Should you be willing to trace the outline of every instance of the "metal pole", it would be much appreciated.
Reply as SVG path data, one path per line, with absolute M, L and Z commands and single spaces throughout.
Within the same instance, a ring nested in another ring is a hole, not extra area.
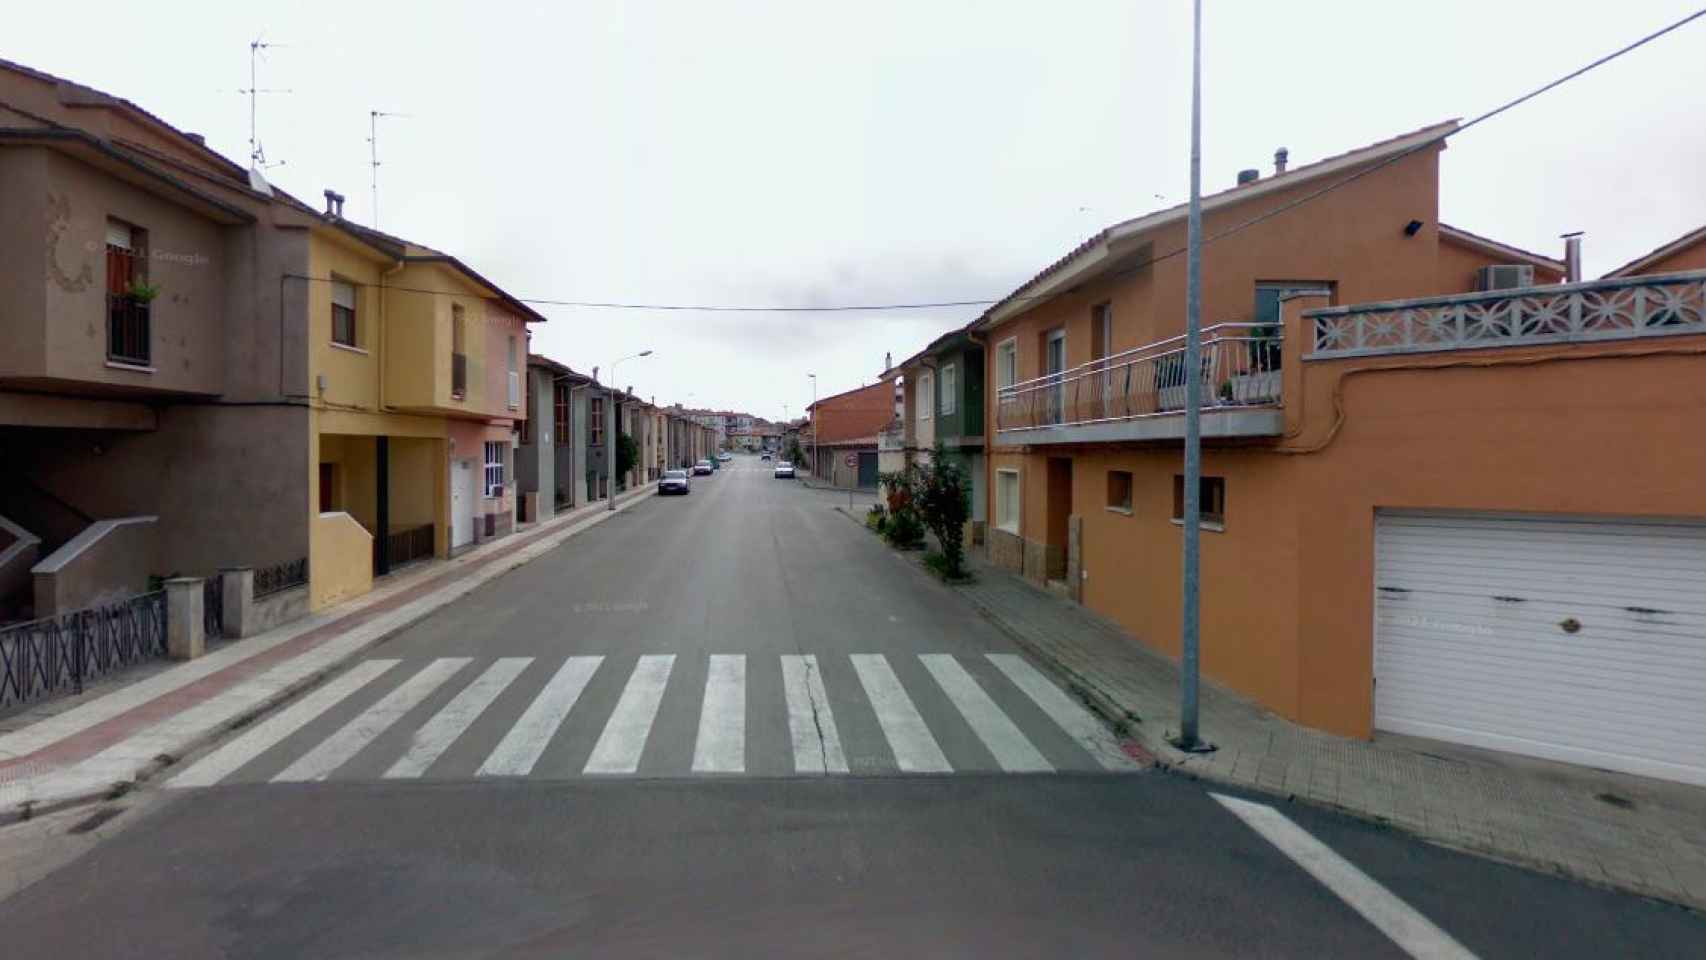
M 607 391 L 605 452 L 607 512 L 613 512 L 615 507 L 617 446 L 615 404 L 615 392 L 613 387 Z M 618 361 L 611 366 L 612 385 L 617 382 L 615 371 Z
M 1192 105 L 1190 155 L 1186 311 L 1185 382 L 1186 394 L 1183 484 L 1183 572 L 1180 730 L 1174 744 L 1183 751 L 1198 752 L 1213 748 L 1199 740 L 1198 717 L 1198 690 L 1200 623 L 1200 481 L 1201 474 L 1200 393 L 1202 384 L 1200 328 L 1201 300 L 1201 210 L 1200 185 L 1202 0 L 1193 0 Z

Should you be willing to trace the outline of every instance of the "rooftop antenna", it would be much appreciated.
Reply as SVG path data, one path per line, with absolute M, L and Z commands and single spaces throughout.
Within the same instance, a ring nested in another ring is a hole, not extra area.
M 382 117 L 391 118 L 413 118 L 410 114 L 374 110 L 370 110 L 370 153 L 373 227 L 379 229 L 377 172 L 381 162 L 377 159 L 377 120 Z
M 250 98 L 250 157 L 252 169 L 260 170 L 283 165 L 283 161 L 271 164 L 266 162 L 263 148 L 258 138 L 257 121 L 257 103 L 259 94 L 288 94 L 294 92 L 289 89 L 264 89 L 258 87 L 257 76 L 257 63 L 264 50 L 285 45 L 266 42 L 259 36 L 250 43 L 251 75 L 250 88 L 238 90 Z

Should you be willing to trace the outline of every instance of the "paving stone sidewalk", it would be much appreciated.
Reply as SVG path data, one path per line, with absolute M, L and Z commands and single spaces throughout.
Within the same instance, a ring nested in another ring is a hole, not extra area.
M 422 565 L 383 579 L 368 594 L 244 640 L 225 642 L 199 659 L 130 672 L 78 697 L 65 697 L 6 719 L 0 726 L 0 824 L 124 794 L 186 754 L 307 689 L 395 633 L 512 568 L 553 550 L 581 531 L 608 519 L 608 504 L 602 501 L 522 528 L 513 535 L 476 546 L 449 560 Z M 617 496 L 616 513 L 655 493 L 649 484 Z
M 969 559 L 976 581 L 953 589 L 1032 654 L 1058 671 L 1091 703 L 1164 766 L 1194 776 L 1318 804 L 1388 824 L 1434 842 L 1700 909 L 1706 909 L 1706 789 L 1591 769 L 1518 758 L 1412 738 L 1381 736 L 1370 742 L 1319 733 L 1287 721 L 1205 680 L 1200 689 L 1200 730 L 1219 749 L 1206 755 L 1186 755 L 1166 741 L 1178 729 L 1178 667 L 1107 621 L 973 555 Z

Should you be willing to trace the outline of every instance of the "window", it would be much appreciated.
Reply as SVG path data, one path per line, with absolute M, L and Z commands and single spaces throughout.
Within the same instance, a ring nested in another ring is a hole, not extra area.
M 1019 533 L 1020 501 L 1020 480 L 1018 470 L 1000 469 L 996 473 L 996 525 L 998 529 L 1015 534 Z
M 605 424 L 604 411 L 604 398 L 594 396 L 591 400 L 589 421 L 591 446 L 601 446 L 603 442 Z
M 567 445 L 571 443 L 570 429 L 569 403 L 570 387 L 565 383 L 554 383 L 554 421 L 556 432 L 556 445 Z
M 956 412 L 957 373 L 955 364 L 947 363 L 940 369 L 941 389 L 940 412 L 944 415 L 950 415 Z
M 500 441 L 488 441 L 484 443 L 485 459 L 485 496 L 489 498 L 497 498 L 503 495 L 505 480 L 505 450 L 506 444 Z
M 1202 525 L 1208 529 L 1224 529 L 1225 517 L 1225 481 L 1223 477 L 1201 476 L 1199 488 L 1200 510 Z M 1184 512 L 1184 478 L 1180 475 L 1173 475 L 1173 522 L 1182 523 Z
M 1108 470 L 1107 475 L 1107 509 L 1128 514 L 1132 513 L 1132 497 L 1133 475 L 1128 471 Z
M 463 307 L 458 304 L 452 304 L 452 379 L 451 390 L 453 398 L 460 399 L 466 397 L 467 377 L 467 358 L 465 350 L 465 319 Z
M 998 388 L 1009 387 L 1017 382 L 1017 372 L 1016 339 L 1011 338 L 997 345 L 996 352 L 996 375 Z
M 917 381 L 918 392 L 915 402 L 918 420 L 926 420 L 930 418 L 934 403 L 933 382 L 932 375 L 927 371 L 920 374 Z
M 146 273 L 146 232 L 121 221 L 109 219 L 106 225 L 106 271 L 108 318 L 108 359 L 114 362 L 147 366 L 151 361 L 151 294 L 143 296 L 149 290 Z
M 332 342 L 349 347 L 359 347 L 356 304 L 356 288 L 354 284 L 333 277 L 331 284 L 332 316 Z

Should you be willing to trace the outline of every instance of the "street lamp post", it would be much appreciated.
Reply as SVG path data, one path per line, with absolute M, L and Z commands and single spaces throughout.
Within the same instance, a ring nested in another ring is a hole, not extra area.
M 1200 484 L 1201 472 L 1200 393 L 1202 382 L 1200 329 L 1202 256 L 1200 179 L 1201 127 L 1201 56 L 1202 0 L 1193 0 L 1193 44 L 1187 257 L 1186 336 L 1184 360 L 1186 371 L 1186 393 L 1183 479 L 1183 549 L 1180 726 L 1174 745 L 1185 752 L 1205 752 L 1215 749 L 1199 737 L 1200 585 Z
M 818 444 L 816 418 L 817 412 L 815 408 L 817 397 L 817 375 L 813 373 L 807 373 L 812 383 L 812 391 L 813 401 L 810 409 L 811 415 L 808 419 L 812 427 L 812 465 L 810 471 L 815 480 L 818 476 L 817 471 L 819 467 Z
M 607 424 L 606 439 L 607 475 L 609 479 L 607 494 L 607 511 L 615 511 L 615 487 L 617 447 L 614 386 L 617 382 L 616 367 L 623 360 L 647 357 L 652 354 L 653 350 L 647 349 L 635 354 L 626 356 L 613 361 L 610 368 L 611 386 L 607 400 L 606 420 Z

